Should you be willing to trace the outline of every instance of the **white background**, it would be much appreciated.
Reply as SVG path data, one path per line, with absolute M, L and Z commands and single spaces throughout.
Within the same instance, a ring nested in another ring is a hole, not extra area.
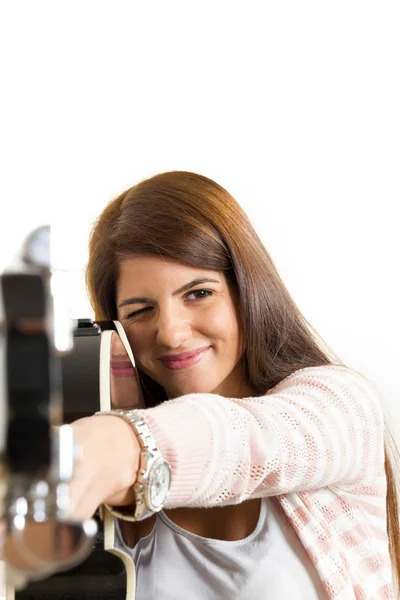
M 400 49 L 400 4 L 388 1 L 243 2 L 186 2 L 10 1 L 0 3 L 1 108 L 0 113 L 0 194 L 1 210 L 0 269 L 9 263 L 29 229 L 51 220 L 57 230 L 62 265 L 71 271 L 70 293 L 74 317 L 90 316 L 81 276 L 86 259 L 86 243 L 90 224 L 110 199 L 142 178 L 171 169 L 192 170 L 211 177 L 228 189 L 247 211 L 297 304 L 320 334 L 348 365 L 367 374 L 380 389 L 400 442 L 399 311 L 400 307 L 399 268 Z

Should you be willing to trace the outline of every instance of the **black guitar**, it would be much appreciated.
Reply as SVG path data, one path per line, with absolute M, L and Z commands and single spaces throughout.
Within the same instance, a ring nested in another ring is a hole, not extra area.
M 0 596 L 6 600 L 75 599 L 134 600 L 135 570 L 129 556 L 115 548 L 114 519 L 107 510 L 98 510 L 94 518 L 81 523 L 68 520 L 66 510 L 68 503 L 68 483 L 74 472 L 72 428 L 67 423 L 104 409 L 142 406 L 142 396 L 138 376 L 134 376 L 134 360 L 123 329 L 118 322 L 94 323 L 88 320 L 80 320 L 73 336 L 73 348 L 63 348 L 56 341 L 56 334 L 72 330 L 69 319 L 55 323 L 49 248 L 50 227 L 37 228 L 27 239 L 15 267 L 0 275 L 0 522 L 2 543 L 0 569 Z
M 74 341 L 73 350 L 62 358 L 63 422 L 70 423 L 80 418 L 93 415 L 97 410 L 107 410 L 111 408 L 126 408 L 143 407 L 141 387 L 137 373 L 134 367 L 134 359 L 128 341 L 120 323 L 116 321 L 93 322 L 88 319 L 80 319 L 74 333 Z M 72 569 L 54 574 L 46 579 L 29 583 L 24 589 L 16 592 L 15 600 L 88 600 L 135 600 L 135 570 L 133 562 L 125 552 L 115 547 L 115 535 L 114 518 L 108 510 L 101 506 L 94 516 L 98 525 L 98 533 L 94 541 L 92 551 L 88 558 Z
M 61 319 L 55 327 L 52 283 L 55 282 L 50 264 L 50 226 L 44 226 L 34 230 L 26 240 L 17 259 L 0 277 L 0 511 L 2 571 L 2 596 L 10 599 L 14 597 L 14 588 L 22 589 L 28 581 L 46 577 L 56 570 L 71 568 L 86 558 L 92 547 L 93 539 L 98 529 L 92 518 L 80 523 L 68 519 L 68 484 L 74 472 L 74 450 L 73 429 L 62 422 L 61 354 L 66 348 L 56 334 L 71 330 L 68 319 Z

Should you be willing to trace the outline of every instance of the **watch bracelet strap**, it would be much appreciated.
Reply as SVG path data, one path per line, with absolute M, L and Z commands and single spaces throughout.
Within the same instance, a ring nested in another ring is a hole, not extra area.
M 151 433 L 147 425 L 141 416 L 137 413 L 135 409 L 128 410 L 116 409 L 102 411 L 98 411 L 93 415 L 98 416 L 107 415 L 120 417 L 131 426 L 137 438 L 142 450 L 147 450 L 151 455 L 161 454 Z M 151 516 L 154 512 L 145 509 L 140 518 L 137 517 L 137 507 L 135 502 L 135 512 L 133 513 L 132 509 L 133 505 L 115 508 L 109 505 L 104 503 L 104 507 L 114 516 L 120 519 L 133 522 L 144 519 Z M 142 451 L 140 457 L 139 471 L 142 467 Z M 135 501 L 136 499 L 136 491 L 134 487 Z M 134 485 L 136 485 L 137 480 Z

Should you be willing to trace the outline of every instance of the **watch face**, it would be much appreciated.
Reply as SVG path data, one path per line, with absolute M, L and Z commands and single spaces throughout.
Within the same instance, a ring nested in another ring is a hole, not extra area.
M 171 472 L 169 464 L 164 458 L 161 458 L 155 462 L 152 468 L 148 489 L 149 491 L 149 505 L 154 512 L 161 510 L 162 507 L 165 501 L 170 487 L 171 479 Z

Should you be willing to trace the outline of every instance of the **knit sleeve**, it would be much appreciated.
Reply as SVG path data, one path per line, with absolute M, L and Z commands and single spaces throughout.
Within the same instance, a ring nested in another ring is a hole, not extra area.
M 346 486 L 382 475 L 384 467 L 384 417 L 379 395 L 375 387 L 366 377 L 347 367 L 330 365 L 300 369 L 281 382 L 264 396 L 239 399 L 231 399 L 212 394 L 191 394 L 166 402 L 159 406 L 140 411 L 172 468 L 172 482 L 165 508 L 184 507 L 206 507 L 239 503 L 249 498 L 264 497 L 310 490 L 328 486 Z

